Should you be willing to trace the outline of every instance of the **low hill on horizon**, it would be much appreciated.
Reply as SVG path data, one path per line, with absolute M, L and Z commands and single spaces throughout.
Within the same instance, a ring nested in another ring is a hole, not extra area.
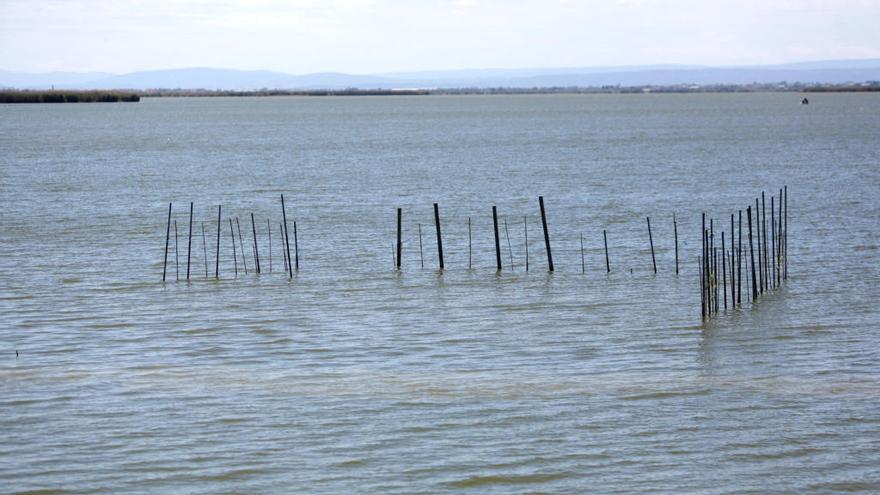
M 24 89 L 124 89 L 133 90 L 166 89 L 244 90 L 275 89 L 285 90 L 402 89 L 577 87 L 669 85 L 770 84 L 781 82 L 812 84 L 838 84 L 880 81 L 880 59 L 818 61 L 758 66 L 720 67 L 684 65 L 665 65 L 569 68 L 475 69 L 404 72 L 360 75 L 328 72 L 300 75 L 264 70 L 239 70 L 202 67 L 131 72 L 127 74 L 56 72 L 38 74 L 13 72 L 0 70 L 0 87 Z

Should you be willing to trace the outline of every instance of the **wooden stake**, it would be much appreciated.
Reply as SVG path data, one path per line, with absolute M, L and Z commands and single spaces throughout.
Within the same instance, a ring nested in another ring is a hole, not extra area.
M 655 274 L 657 273 L 656 262 L 653 243 L 652 234 L 650 224 L 650 218 L 646 216 L 649 235 L 649 240 L 651 249 L 653 269 Z
M 608 249 L 607 238 L 607 234 L 606 230 L 603 230 L 603 234 L 604 244 L 605 253 L 606 265 L 607 273 L 610 273 L 610 265 Z
M 735 284 L 736 276 L 734 266 L 735 249 L 734 245 L 736 237 L 734 219 L 734 214 L 731 212 L 731 237 L 730 241 L 731 245 L 731 257 L 729 258 L 730 278 L 731 281 L 730 290 L 731 305 L 734 309 L 736 306 L 735 292 L 736 282 Z
M 763 294 L 763 282 L 764 278 L 762 257 L 763 249 L 762 251 L 761 233 L 760 210 L 759 199 L 756 197 L 755 204 L 755 229 L 757 233 L 758 268 L 758 280 L 759 294 Z
M 737 289 L 737 304 L 741 306 L 742 271 L 742 210 L 738 210 L 738 227 L 739 233 L 738 238 L 737 261 L 737 280 L 738 284 Z
M 168 218 L 166 230 L 166 238 L 164 258 L 163 267 L 163 274 L 162 281 L 165 282 L 166 280 L 167 265 L 168 251 L 170 238 L 171 216 L 172 207 L 172 203 L 169 203 L 168 212 Z
M 500 242 L 498 226 L 497 213 L 497 208 L 493 204 L 492 209 L 493 224 L 494 232 L 495 249 L 496 257 L 496 270 L 500 272 L 502 269 L 501 255 L 500 248 Z
M 191 254 L 192 236 L 192 231 L 193 209 L 193 203 L 192 201 L 190 206 L 189 227 L 188 241 L 187 260 L 187 271 L 186 280 L 188 281 L 190 278 Z
M 279 223 L 279 231 L 281 236 L 280 240 L 282 245 L 281 248 L 283 265 L 285 273 L 289 272 L 288 271 L 289 261 L 285 253 L 285 229 L 283 223 Z
M 396 251 L 395 266 L 398 271 L 401 269 L 402 237 L 402 208 L 397 208 L 397 234 Z
M 698 260 L 700 267 L 699 269 L 700 273 L 700 281 L 701 303 L 701 314 L 703 319 L 705 320 L 707 316 L 706 292 L 705 285 L 704 264 L 702 256 L 698 256 Z
M 675 252 L 675 262 L 676 270 L 675 272 L 677 276 L 679 273 L 679 251 L 677 231 L 677 223 L 676 218 L 674 212 L 673 217 L 674 230 Z
M 750 205 L 747 209 L 748 225 L 750 255 L 751 261 L 751 270 L 752 292 L 752 300 L 753 302 L 758 298 L 758 293 L 756 273 L 753 244 L 752 223 L 752 216 Z
M 784 248 L 783 259 L 784 263 L 783 270 L 783 280 L 787 280 L 787 276 L 788 272 L 787 268 L 788 266 L 787 245 L 788 247 L 787 238 L 788 213 L 787 202 L 787 184 L 784 188 L 784 225 L 783 236 Z
M 769 292 L 770 279 L 768 253 L 768 245 L 766 217 L 765 191 L 762 191 L 761 196 L 762 231 L 763 245 L 764 281 L 764 290 Z
M 727 311 L 728 310 L 727 299 L 727 256 L 725 244 L 725 234 L 723 230 L 721 234 L 722 242 L 721 250 L 722 256 L 722 271 L 723 277 L 722 281 L 723 287 L 723 302 L 724 310 Z
M 552 253 L 549 235 L 546 218 L 544 205 L 543 196 L 539 196 L 539 204 L 544 236 L 546 250 L 547 254 L 548 264 L 548 272 L 554 272 L 554 266 L 552 258 Z
M 585 263 L 584 248 L 583 237 L 583 233 L 581 233 L 580 236 L 580 247 L 582 266 L 582 274 L 586 273 L 585 272 Z
M 178 243 L 178 236 L 177 223 L 175 219 L 174 223 L 175 237 L 175 262 L 176 276 L 176 280 L 179 281 L 179 266 Z
M 419 247 L 420 259 L 421 267 L 423 270 L 424 266 L 423 250 L 422 239 L 422 231 L 421 226 L 422 225 L 418 224 L 419 242 Z
M 205 272 L 205 277 L 207 278 L 209 277 L 208 270 L 208 264 L 206 246 L 206 238 L 204 221 L 202 221 L 201 224 L 202 229 L 203 247 L 204 260 Z
M 772 264 L 772 271 L 771 286 L 775 288 L 776 282 L 777 269 L 776 258 L 776 234 L 775 211 L 775 205 L 774 201 L 775 197 L 771 196 L 771 242 Z
M 222 205 L 218 205 L 218 219 L 217 226 L 218 224 L 217 233 L 216 249 L 215 270 L 215 279 L 219 279 L 219 264 L 220 242 L 221 213 Z
M 230 229 L 230 233 L 232 241 L 232 245 L 234 264 L 234 269 L 235 279 L 237 279 L 238 272 L 237 267 L 237 255 L 236 250 L 234 230 L 232 220 L 233 219 L 229 218 Z
M 504 223 L 505 233 L 508 246 L 510 267 L 511 271 L 514 271 L 514 263 L 512 253 L 512 248 L 509 234 L 508 223 L 505 216 Z
M 441 224 L 440 225 L 439 207 L 437 203 L 433 203 L 435 225 L 436 229 L 437 244 L 439 265 L 439 269 L 442 271 L 444 268 L 444 264 L 442 243 Z
M 288 272 L 289 278 L 292 278 L 293 270 L 292 272 L 289 239 L 288 224 L 286 218 L 286 211 L 283 194 L 281 194 L 281 200 L 283 219 L 283 227 L 284 225 L 283 235 L 286 249 L 287 269 L 286 271 Z
M 255 214 L 251 213 L 252 225 L 253 238 L 254 246 L 254 252 L 256 268 L 256 273 L 259 274 L 261 273 L 261 269 L 259 255 L 258 247 L 257 238 L 255 227 L 255 222 L 254 215 Z
M 236 226 L 238 231 L 239 239 L 239 248 L 241 251 L 243 261 L 243 265 L 246 276 L 248 273 L 245 254 L 243 246 L 244 246 L 242 235 L 241 236 L 240 223 L 238 217 L 236 217 Z

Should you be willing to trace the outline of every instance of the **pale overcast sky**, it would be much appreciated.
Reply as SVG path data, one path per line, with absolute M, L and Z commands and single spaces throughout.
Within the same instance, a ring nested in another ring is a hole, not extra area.
M 724 65 L 760 64 L 844 58 L 880 58 L 880 0 L 619 0 L 597 1 L 557 0 L 205 0 L 0 0 L 0 69 L 20 71 L 102 71 L 120 73 L 138 70 L 204 66 L 241 69 L 268 69 L 300 74 L 323 71 L 359 73 L 462 68 L 571 67 L 673 63 Z

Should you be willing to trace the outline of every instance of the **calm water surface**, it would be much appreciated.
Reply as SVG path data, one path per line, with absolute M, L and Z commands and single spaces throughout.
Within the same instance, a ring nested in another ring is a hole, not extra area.
M 880 94 L 815 95 L 806 107 L 795 94 L 699 95 L 147 99 L 137 104 L 25 105 L 0 108 L 0 493 L 523 493 L 528 492 L 811 493 L 880 491 L 880 275 L 877 234 L 880 211 Z M 700 214 L 705 211 L 729 231 L 729 214 L 789 185 L 789 283 L 761 300 L 703 323 L 700 318 L 698 266 Z M 284 274 L 279 233 L 281 192 L 297 225 L 301 269 L 291 280 Z M 173 200 L 180 264 L 175 270 L 173 231 L 168 283 L 161 282 L 167 206 Z M 240 218 L 249 273 L 235 278 L 228 218 Z M 491 205 L 508 225 L 510 246 L 502 228 L 504 271 L 496 275 Z M 548 275 L 537 203 L 545 196 L 556 272 Z M 392 253 L 396 207 L 404 208 L 403 272 L 394 272 Z M 432 202 L 440 203 L 447 271 L 438 274 Z M 205 277 L 205 251 L 214 272 L 218 204 L 223 204 L 219 281 Z M 195 202 L 191 281 L 185 280 L 189 202 Z M 255 214 L 263 274 L 254 275 L 250 213 Z M 682 273 L 675 275 L 672 214 L 678 219 Z M 645 217 L 651 217 L 659 273 L 652 271 Z M 602 229 L 608 232 L 611 274 L 605 274 Z M 524 218 L 528 220 L 530 272 L 525 272 Z M 468 270 L 468 217 L 472 224 L 472 270 Z M 580 234 L 584 239 L 586 273 L 581 273 Z M 273 228 L 270 264 L 267 219 Z M 419 261 L 419 224 L 425 267 Z

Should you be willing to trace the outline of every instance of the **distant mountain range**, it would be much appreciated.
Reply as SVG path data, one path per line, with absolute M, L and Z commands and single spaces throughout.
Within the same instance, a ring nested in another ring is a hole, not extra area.
M 20 73 L 0 70 L 0 87 L 28 89 L 129 89 L 137 90 L 162 89 L 252 90 L 263 89 L 309 90 L 354 88 L 359 89 L 390 89 L 574 87 L 667 85 L 770 84 L 778 82 L 832 84 L 857 83 L 880 80 L 880 59 L 862 59 L 807 62 L 777 65 L 722 67 L 675 65 L 524 69 L 476 69 L 390 73 L 363 75 L 336 73 L 320 73 L 297 75 L 271 71 L 250 71 L 210 68 L 190 68 L 134 72 L 125 74 L 59 72 L 41 73 Z

